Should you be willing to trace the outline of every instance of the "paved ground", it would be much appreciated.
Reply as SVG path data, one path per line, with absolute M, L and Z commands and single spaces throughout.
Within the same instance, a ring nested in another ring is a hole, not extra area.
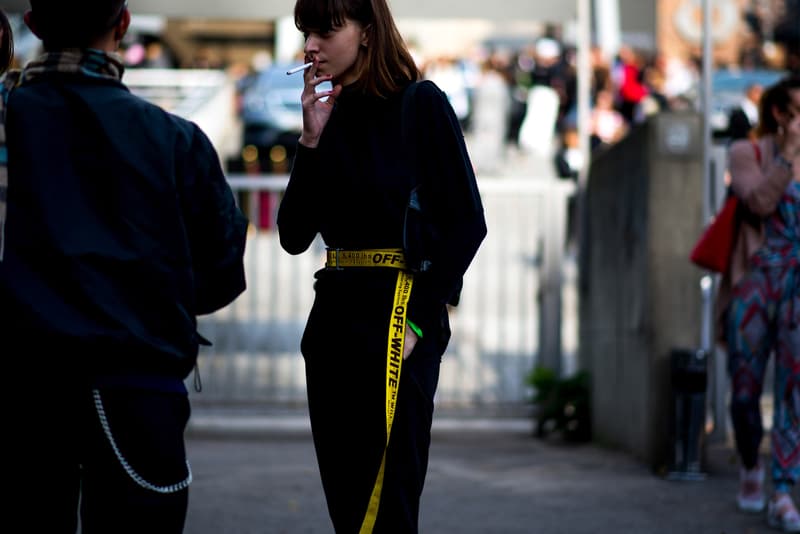
M 421 532 L 428 534 L 629 533 L 747 534 L 768 532 L 762 517 L 737 513 L 733 504 L 737 476 L 730 448 L 724 445 L 709 448 L 708 478 L 701 482 L 668 482 L 628 455 L 590 445 L 571 446 L 552 440 L 544 442 L 531 437 L 527 420 L 460 421 L 441 419 L 435 423 L 430 467 L 422 504 Z M 187 534 L 304 534 L 331 533 L 306 419 L 301 416 L 248 418 L 217 417 L 196 413 L 190 430 L 188 444 L 195 477 L 191 490 Z

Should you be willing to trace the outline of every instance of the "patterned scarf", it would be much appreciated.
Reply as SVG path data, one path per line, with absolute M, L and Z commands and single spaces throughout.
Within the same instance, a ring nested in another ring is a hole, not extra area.
M 120 81 L 125 68 L 119 57 L 99 50 L 86 49 L 84 50 L 69 50 L 47 53 L 31 62 L 21 71 L 10 71 L 0 78 L 0 262 L 3 261 L 4 252 L 9 180 L 8 175 L 8 153 L 6 143 L 5 112 L 10 92 L 16 87 L 31 81 L 44 74 L 57 73 L 78 75 L 96 79 L 106 79 Z

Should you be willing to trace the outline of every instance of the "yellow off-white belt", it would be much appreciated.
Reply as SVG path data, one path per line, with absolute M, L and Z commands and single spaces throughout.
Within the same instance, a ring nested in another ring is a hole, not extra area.
M 389 320 L 387 350 L 385 411 L 386 415 L 386 441 L 380 465 L 359 534 L 372 534 L 379 509 L 385 470 L 386 455 L 396 408 L 403 357 L 407 307 L 413 283 L 413 274 L 406 270 L 406 263 L 402 249 L 370 249 L 354 250 L 328 249 L 326 268 L 341 269 L 351 267 L 381 267 L 399 269 L 393 300 L 391 316 Z
M 357 250 L 327 249 L 327 256 L 326 267 L 335 269 L 349 267 L 382 267 L 400 269 L 407 269 L 404 253 L 402 249 L 363 249 Z

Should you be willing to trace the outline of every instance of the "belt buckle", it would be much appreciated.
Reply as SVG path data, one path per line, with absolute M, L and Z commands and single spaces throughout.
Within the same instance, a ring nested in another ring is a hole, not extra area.
M 344 249 L 338 248 L 332 248 L 334 249 L 330 249 L 334 254 L 334 259 L 335 265 L 333 268 L 334 270 L 341 271 L 345 269 L 341 266 L 339 255 L 339 253 Z

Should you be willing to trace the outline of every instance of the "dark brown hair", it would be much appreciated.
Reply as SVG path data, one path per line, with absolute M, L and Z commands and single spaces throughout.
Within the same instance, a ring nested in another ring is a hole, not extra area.
M 2 34 L 0 37 L 0 74 L 4 73 L 10 66 L 14 55 L 13 42 L 13 36 L 11 26 L 8 18 L 4 12 L 0 9 L 0 33 Z
M 756 136 L 760 137 L 778 132 L 779 125 L 773 113 L 773 109 L 783 112 L 787 112 L 791 99 L 791 91 L 800 90 L 800 76 L 790 75 L 772 86 L 768 87 L 764 92 L 759 103 L 759 123 L 755 132 Z
M 360 54 L 355 66 L 356 85 L 367 93 L 384 97 L 397 92 L 410 82 L 417 80 L 420 76 L 417 66 L 395 24 L 386 0 L 297 0 L 294 12 L 295 25 L 304 34 L 309 32 L 324 33 L 344 25 L 347 18 L 359 23 L 365 29 L 368 44 L 366 49 Z
M 91 45 L 93 41 L 101 37 L 119 22 L 127 5 L 126 0 L 30 0 L 32 16 L 46 50 L 55 50 L 67 48 L 85 48 Z

